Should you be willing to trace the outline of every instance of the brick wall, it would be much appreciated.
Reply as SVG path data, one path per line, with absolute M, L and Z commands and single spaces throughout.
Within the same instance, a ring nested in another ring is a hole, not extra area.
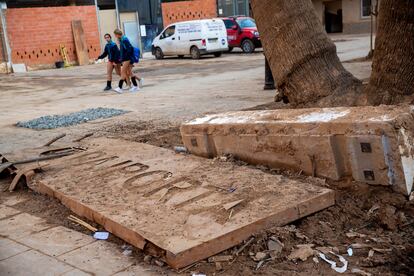
M 66 7 L 23 8 L 13 9 L 7 9 L 6 14 L 8 36 L 12 53 L 12 59 L 13 63 L 24 63 L 29 66 L 44 65 L 48 65 L 62 60 L 59 49 L 60 44 L 65 45 L 71 62 L 77 60 L 71 25 L 72 20 L 82 20 L 82 24 L 84 31 L 90 59 L 96 58 L 101 50 L 100 47 L 98 26 L 95 6 L 68 6 Z
M 162 9 L 164 26 L 177 22 L 184 21 L 200 19 L 204 19 L 217 17 L 217 7 L 216 0 L 193 0 L 191 1 L 180 1 L 176 2 L 162 3 Z

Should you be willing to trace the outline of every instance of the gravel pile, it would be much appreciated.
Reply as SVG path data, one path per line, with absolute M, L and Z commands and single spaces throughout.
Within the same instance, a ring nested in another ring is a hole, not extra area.
M 61 115 L 45 116 L 35 119 L 28 121 L 22 122 L 18 122 L 16 126 L 23 127 L 33 129 L 52 129 L 61 127 L 65 127 L 82 123 L 98 119 L 107 118 L 124 114 L 128 112 L 124 110 L 109 108 L 103 108 L 93 108 L 78 112 L 71 113 L 66 115 Z

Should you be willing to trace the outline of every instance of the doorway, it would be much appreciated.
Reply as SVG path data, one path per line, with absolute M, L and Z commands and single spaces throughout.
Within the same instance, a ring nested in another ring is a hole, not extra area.
M 342 5 L 342 1 L 340 0 L 338 1 L 331 1 L 323 2 L 324 6 L 325 28 L 327 33 L 341 33 L 343 30 L 343 26 Z

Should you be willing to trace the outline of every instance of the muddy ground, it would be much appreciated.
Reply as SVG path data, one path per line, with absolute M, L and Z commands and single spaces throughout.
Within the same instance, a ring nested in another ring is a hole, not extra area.
M 58 70 L 39 71 L 20 75 L 0 76 L 0 90 L 7 92 L 0 95 L 0 130 L 0 152 L 4 154 L 27 147 L 39 146 L 62 132 L 69 134 L 62 141 L 69 141 L 91 131 L 96 136 L 117 138 L 140 142 L 171 149 L 181 143 L 179 128 L 181 122 L 203 114 L 243 109 L 256 110 L 285 108 L 289 106 L 272 102 L 274 91 L 263 92 L 264 60 L 262 52 L 249 56 L 237 54 L 225 55 L 220 59 L 206 58 L 199 61 L 171 59 L 160 61 L 143 61 L 138 71 L 147 79 L 144 89 L 137 95 L 102 94 L 105 75 L 105 64 Z M 326 186 L 336 191 L 336 205 L 285 227 L 271 229 L 255 236 L 254 240 L 231 262 L 224 262 L 221 267 L 205 261 L 185 270 L 182 274 L 201 273 L 211 275 L 331 275 L 336 273 L 320 259 L 316 264 L 310 256 L 306 261 L 292 261 L 287 258 L 297 245 L 313 243 L 315 247 L 331 247 L 349 261 L 348 275 L 354 267 L 360 269 L 359 275 L 414 275 L 414 202 L 385 188 L 372 187 L 346 180 L 336 182 L 306 177 L 296 172 L 271 170 L 264 167 L 256 167 L 268 173 L 279 173 L 317 185 Z M 126 115 L 106 120 L 100 120 L 67 128 L 47 131 L 34 131 L 15 127 L 16 121 L 32 119 L 40 116 L 66 113 L 99 106 L 121 108 L 131 112 Z M 18 194 L 29 197 L 28 201 L 14 207 L 43 218 L 57 225 L 62 225 L 89 234 L 88 230 L 66 219 L 71 212 L 54 199 L 33 193 L 29 190 L 18 190 Z M 361 37 L 347 38 L 338 37 L 338 50 L 341 60 L 359 58 L 361 50 L 365 54 L 368 41 L 362 49 L 359 44 L 364 43 Z M 284 245 L 281 253 L 266 261 L 257 269 L 259 262 L 253 260 L 251 256 L 259 252 L 266 252 L 268 240 L 272 237 L 277 238 Z M 346 68 L 363 81 L 369 77 L 371 63 L 362 61 L 344 63 Z M 142 251 L 134 250 L 137 263 L 161 274 L 173 275 L 177 272 L 168 268 L 146 263 Z M 228 156 L 213 162 L 232 162 L 238 166 L 248 166 Z M 346 248 L 352 244 L 354 249 L 353 257 L 346 256 Z M 112 236 L 109 241 L 122 246 L 124 242 Z M 240 245 L 221 254 L 232 254 L 244 245 Z M 0 191 L 0 200 L 11 194 Z M 1 191 L 6 187 L 7 180 L 0 182 Z
M 281 174 L 317 185 L 328 187 L 336 191 L 336 205 L 284 227 L 275 227 L 256 235 L 251 243 L 232 262 L 224 262 L 218 265 L 204 261 L 197 264 L 180 273 L 187 275 L 194 273 L 203 273 L 209 275 L 279 275 L 283 273 L 289 275 L 331 275 L 336 273 L 320 259 L 317 264 L 311 255 L 306 261 L 297 260 L 292 262 L 288 257 L 298 244 L 313 244 L 314 248 L 327 246 L 349 261 L 348 274 L 354 269 L 359 269 L 357 274 L 364 275 L 380 275 L 414 275 L 414 202 L 385 188 L 371 187 L 367 185 L 345 180 L 337 182 L 304 176 L 297 172 L 273 170 L 259 166 L 255 168 L 271 174 Z M 96 135 L 146 143 L 170 149 L 181 144 L 179 125 L 169 123 L 159 124 L 160 123 L 128 121 L 114 126 L 97 129 Z M 88 230 L 66 219 L 71 212 L 54 199 L 25 190 L 19 190 L 21 194 L 29 197 L 29 201 L 14 207 L 21 210 L 46 219 L 51 223 L 71 228 L 89 234 Z M 283 245 L 283 251 L 270 259 L 268 255 L 265 262 L 258 268 L 259 262 L 252 259 L 259 252 L 268 253 L 267 243 L 272 237 L 277 238 Z M 160 267 L 154 264 L 155 258 L 149 264 L 144 261 L 145 254 L 139 250 L 133 250 L 137 263 L 161 274 L 174 274 L 178 272 L 165 267 Z M 250 166 L 242 162 L 229 157 L 217 159 L 213 162 L 232 162 L 238 166 Z M 233 255 L 243 245 L 239 245 L 218 255 Z M 109 241 L 122 246 L 124 242 L 112 236 Z M 348 246 L 353 246 L 353 257 L 346 256 Z M 0 197 L 9 195 L 2 193 Z M 100 226 L 90 222 L 93 226 Z M 1 187 L 5 187 L 5 181 Z

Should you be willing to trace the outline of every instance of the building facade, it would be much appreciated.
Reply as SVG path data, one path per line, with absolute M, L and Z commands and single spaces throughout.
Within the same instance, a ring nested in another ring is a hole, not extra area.
M 348 34 L 363 33 L 369 33 L 371 29 L 371 10 L 375 9 L 377 3 L 376 0 L 313 0 L 314 7 L 317 14 L 328 33 L 344 33 Z

